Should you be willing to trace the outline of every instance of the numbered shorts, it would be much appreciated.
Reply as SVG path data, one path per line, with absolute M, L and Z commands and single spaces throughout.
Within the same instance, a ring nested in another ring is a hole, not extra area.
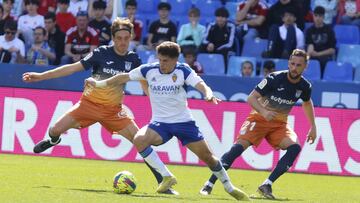
M 125 110 L 121 108 L 121 105 L 115 106 L 103 105 L 92 102 L 85 98 L 81 98 L 79 102 L 74 105 L 67 113 L 69 115 L 73 118 L 80 123 L 80 127 L 83 128 L 87 127 L 97 122 L 98 122 L 111 133 L 116 133 L 123 129 L 130 124 L 135 124 L 132 118 L 130 118 Z
M 270 145 L 274 148 L 278 149 L 281 142 L 284 138 L 288 137 L 296 141 L 297 136 L 295 132 L 288 126 L 286 122 L 280 121 L 266 121 L 261 115 L 257 114 L 250 114 L 243 124 L 238 135 L 237 140 L 241 139 L 249 141 L 253 145 L 257 147 L 262 141 L 264 137 Z
M 163 143 L 165 143 L 170 140 L 173 136 L 175 136 L 181 141 L 182 145 L 186 145 L 193 142 L 199 141 L 204 139 L 204 138 L 198 127 L 196 126 L 195 121 L 184 122 L 180 123 L 168 123 L 158 122 L 154 121 L 148 125 L 148 128 L 150 128 L 155 131 L 162 137 Z

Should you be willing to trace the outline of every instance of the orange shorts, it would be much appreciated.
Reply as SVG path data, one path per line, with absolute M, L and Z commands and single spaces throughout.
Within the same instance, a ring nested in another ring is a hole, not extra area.
M 288 137 L 296 140 L 297 136 L 295 132 L 288 126 L 286 122 L 282 121 L 266 121 L 265 118 L 258 114 L 250 114 L 247 118 L 243 124 L 237 137 L 237 140 L 241 139 L 249 141 L 253 145 L 257 147 L 265 137 L 267 141 L 273 148 L 278 149 L 281 142 L 284 138 Z
M 97 104 L 92 102 L 87 99 L 82 97 L 79 102 L 74 105 L 67 113 L 72 117 L 78 122 L 80 123 L 80 127 L 83 128 L 87 127 L 97 122 L 98 122 L 104 127 L 111 133 L 116 133 L 123 129 L 130 124 L 133 123 L 135 124 L 132 118 L 130 118 L 126 111 L 122 109 L 121 105 L 117 106 L 113 106 Z

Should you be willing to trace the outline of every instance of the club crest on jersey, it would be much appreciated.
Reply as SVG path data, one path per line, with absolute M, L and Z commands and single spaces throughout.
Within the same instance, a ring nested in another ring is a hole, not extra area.
M 299 98 L 302 92 L 302 90 L 296 90 L 296 92 L 295 97 L 298 98 Z
M 176 82 L 177 78 L 177 75 L 175 74 L 173 74 L 172 77 L 173 82 Z
M 132 62 L 125 61 L 125 69 L 126 71 L 130 71 L 131 70 Z

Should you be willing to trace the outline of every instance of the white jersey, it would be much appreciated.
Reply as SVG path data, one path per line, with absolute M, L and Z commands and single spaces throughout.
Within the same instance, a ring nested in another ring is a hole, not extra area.
M 152 117 L 151 122 L 155 121 L 167 123 L 176 123 L 192 121 L 193 119 L 189 107 L 188 109 L 186 86 L 189 85 L 194 86 L 203 80 L 186 64 L 182 63 L 178 63 L 172 73 L 164 74 L 160 72 L 159 63 L 158 63 L 145 64 L 129 72 L 130 80 L 147 80 L 149 87 L 149 94 L 152 111 Z

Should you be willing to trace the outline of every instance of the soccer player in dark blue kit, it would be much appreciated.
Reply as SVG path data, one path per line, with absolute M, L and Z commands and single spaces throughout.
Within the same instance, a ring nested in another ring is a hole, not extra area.
M 284 71 L 273 72 L 260 82 L 250 94 L 247 101 L 251 106 L 252 110 L 242 126 L 236 141 L 228 152 L 223 155 L 221 159 L 223 165 L 225 169 L 229 169 L 236 158 L 240 156 L 249 146 L 254 145 L 256 148 L 261 142 L 265 138 L 270 145 L 275 149 L 287 150 L 286 154 L 280 159 L 275 168 L 267 179 L 258 188 L 258 192 L 263 196 L 269 199 L 276 199 L 272 192 L 272 184 L 292 166 L 301 149 L 296 133 L 287 125 L 287 116 L 299 98 L 303 101 L 302 105 L 307 118 L 311 125 L 310 129 L 307 136 L 307 142 L 313 143 L 316 138 L 316 129 L 313 104 L 311 98 L 311 84 L 301 75 L 307 66 L 308 58 L 305 50 L 295 49 L 290 56 L 288 64 L 288 70 Z M 213 174 L 200 191 L 201 195 L 209 195 L 217 179 Z
M 84 128 L 98 122 L 110 132 L 121 135 L 132 142 L 139 129 L 134 121 L 122 107 L 124 93 L 124 85 L 113 86 L 106 88 L 94 88 L 86 84 L 84 90 L 79 102 L 76 104 L 57 121 L 54 125 L 49 128 L 49 139 L 44 140 L 36 144 L 34 148 L 34 153 L 40 153 L 60 143 L 61 139 L 60 136 L 70 128 Z M 108 46 L 102 46 L 97 48 L 83 59 L 72 64 L 61 66 L 55 69 L 40 73 L 32 72 L 23 73 L 23 80 L 26 82 L 34 82 L 71 75 L 76 72 L 92 69 L 92 77 L 96 80 L 102 80 L 108 78 L 121 72 L 128 72 L 141 65 L 141 61 L 138 55 L 132 51 L 128 51 L 129 44 L 132 38 L 133 30 L 133 25 L 129 19 L 124 19 L 116 18 L 113 22 L 111 28 L 111 34 L 114 45 Z M 163 183 L 163 176 L 150 167 L 160 185 Z M 163 191 L 160 193 L 173 194 L 179 194 L 170 188 L 169 190 Z M 147 87 L 147 83 L 142 83 L 142 85 Z

